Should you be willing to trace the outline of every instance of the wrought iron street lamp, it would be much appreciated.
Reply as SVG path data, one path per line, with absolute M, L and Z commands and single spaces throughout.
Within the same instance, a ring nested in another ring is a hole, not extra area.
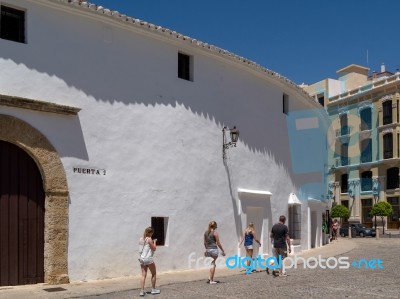
M 239 130 L 238 130 L 235 125 L 232 129 L 226 128 L 228 127 L 223 127 L 222 131 L 223 133 L 223 160 L 227 159 L 226 158 L 226 150 L 231 147 L 235 147 L 239 137 Z M 228 142 L 227 139 L 226 135 L 226 131 L 230 131 L 230 137 L 231 141 Z

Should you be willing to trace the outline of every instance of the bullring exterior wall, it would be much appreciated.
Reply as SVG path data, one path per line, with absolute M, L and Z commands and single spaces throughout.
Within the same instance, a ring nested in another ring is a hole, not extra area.
M 303 250 L 321 245 L 321 220 L 311 220 L 311 209 L 321 216 L 324 203 L 308 205 L 308 198 L 320 199 L 323 182 L 321 172 L 312 169 L 305 174 L 294 170 L 292 134 L 289 118 L 305 110 L 307 119 L 315 119 L 322 128 L 324 116 L 310 97 L 284 77 L 248 61 L 186 39 L 157 33 L 148 25 L 133 26 L 107 12 L 100 12 L 86 6 L 51 0 L 27 1 L 14 0 L 6 2 L 27 11 L 27 44 L 0 40 L 0 85 L 0 95 L 76 108 L 75 113 L 67 114 L 31 109 L 17 105 L 0 105 L 0 114 L 27 124 L 46 138 L 58 157 L 66 178 L 62 190 L 64 216 L 67 235 L 60 241 L 68 245 L 63 257 L 68 272 L 59 275 L 73 281 L 127 276 L 140 273 L 137 264 L 138 240 L 145 228 L 151 224 L 151 217 L 164 217 L 167 221 L 165 246 L 158 246 L 156 260 L 159 271 L 191 268 L 187 257 L 194 252 L 199 258 L 204 252 L 202 236 L 210 220 L 217 221 L 222 243 L 228 256 L 237 253 L 237 246 L 247 222 L 254 221 L 261 239 L 260 254 L 271 254 L 269 231 L 281 214 L 287 215 L 289 193 L 297 192 L 302 203 L 302 225 L 300 245 Z M 237 147 L 228 149 L 226 161 L 222 160 L 222 127 L 236 125 L 241 132 Z M 177 78 L 178 52 L 192 56 L 193 81 Z M 288 112 L 283 114 L 283 94 L 289 98 Z M 309 156 L 324 155 L 319 149 L 310 147 Z M 299 192 L 302 186 L 311 183 L 320 189 L 305 188 L 306 192 Z M 312 127 L 303 126 L 299 134 Z M 239 189 L 255 191 L 238 193 Z M 19 144 L 17 136 L 11 142 Z M 8 140 L 1 134 L 0 139 Z

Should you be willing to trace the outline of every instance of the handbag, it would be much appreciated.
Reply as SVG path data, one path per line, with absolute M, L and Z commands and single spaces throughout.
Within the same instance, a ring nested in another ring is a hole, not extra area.
M 151 256 L 149 257 L 142 257 L 142 254 L 148 238 L 147 237 L 144 241 L 143 247 L 142 248 L 140 252 L 139 251 L 139 256 L 138 260 L 140 264 L 142 264 L 146 265 L 150 264 L 154 262 L 153 259 L 153 252 L 151 252 Z

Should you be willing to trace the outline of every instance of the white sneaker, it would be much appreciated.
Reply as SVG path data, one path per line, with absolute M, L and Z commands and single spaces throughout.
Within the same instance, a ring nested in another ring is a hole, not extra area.
M 152 289 L 151 294 L 154 294 L 152 295 L 156 294 L 160 294 L 160 290 L 158 289 Z
M 146 292 L 142 291 L 141 290 L 139 296 L 142 297 L 144 297 L 146 294 Z
M 212 281 L 210 280 L 209 284 L 217 284 L 219 282 L 215 281 Z

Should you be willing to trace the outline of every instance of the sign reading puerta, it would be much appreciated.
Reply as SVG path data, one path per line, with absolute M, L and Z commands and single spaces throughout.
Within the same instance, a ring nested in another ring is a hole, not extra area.
M 106 170 L 104 169 L 93 168 L 87 167 L 73 167 L 73 173 L 81 174 L 92 175 L 100 175 L 98 176 L 106 175 Z

